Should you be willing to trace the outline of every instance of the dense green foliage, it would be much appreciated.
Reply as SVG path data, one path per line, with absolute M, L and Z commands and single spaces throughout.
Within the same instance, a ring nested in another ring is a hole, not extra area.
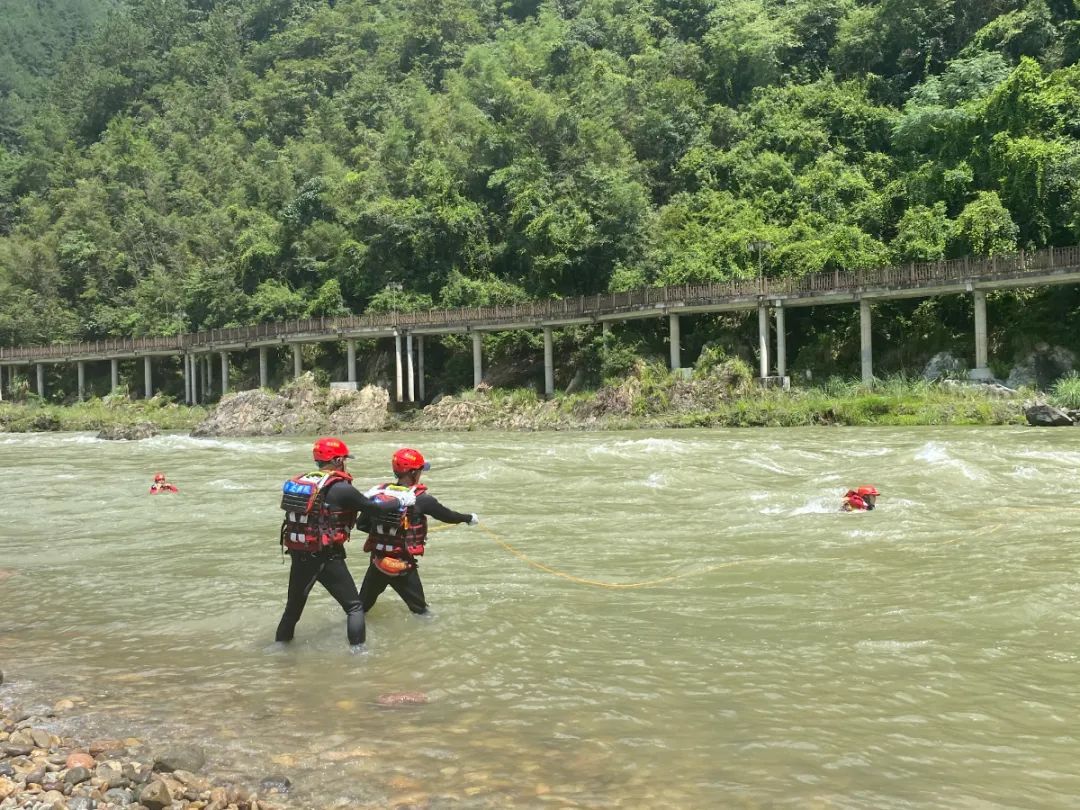
M 345 311 L 470 305 L 755 274 L 782 275 L 1080 243 L 1080 11 L 1073 0 L 430 0 L 124 0 L 52 70 L 56 77 L 0 130 L 0 344 L 153 334 Z M 933 350 L 969 343 L 970 303 L 945 299 L 883 306 L 877 327 L 893 349 L 883 366 L 901 367 Z M 850 367 L 852 311 L 797 314 L 795 365 L 828 371 Z M 1072 289 L 1045 297 L 1001 293 L 991 305 L 996 324 L 1036 318 L 1052 332 L 1041 339 L 1077 342 L 1067 320 L 1080 301 Z M 73 23 L 10 53 L 21 64 L 48 62 L 35 51 L 67 36 Z M 690 352 L 716 337 L 717 318 L 684 329 Z M 93 3 L 52 0 L 57 19 L 72 20 Z M 643 323 L 624 332 L 656 349 L 662 331 Z M 569 335 L 576 351 L 588 353 L 591 338 Z

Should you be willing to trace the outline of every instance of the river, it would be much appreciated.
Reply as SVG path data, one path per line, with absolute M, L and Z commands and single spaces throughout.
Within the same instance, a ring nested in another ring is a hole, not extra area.
M 393 449 L 414 444 L 433 462 L 425 481 L 448 507 L 480 513 L 482 525 L 434 533 L 421 569 L 434 616 L 416 619 L 389 589 L 369 615 L 366 651 L 349 653 L 341 609 L 317 587 L 290 647 L 272 644 L 289 574 L 277 546 L 279 484 L 309 467 L 310 438 L 213 440 L 167 435 L 136 443 L 98 441 L 88 434 L 0 435 L 0 567 L 13 573 L 0 581 L 0 698 L 35 705 L 75 694 L 87 705 L 55 722 L 67 734 L 195 742 L 208 750 L 208 771 L 251 779 L 286 773 L 297 807 L 941 808 L 1066 807 L 1080 795 L 1075 719 L 1080 708 L 1080 553 L 1076 471 L 1080 464 L 1080 431 L 1009 428 L 824 428 L 597 433 L 492 433 L 349 436 L 358 482 L 382 481 Z M 882 491 L 875 512 L 843 515 L 836 510 L 845 489 L 865 482 Z M 381 693 L 427 692 L 427 705 L 387 710 L 376 702 Z M 146 494 L 156 470 L 165 470 L 182 491 L 165 497 Z M 366 563 L 355 541 L 349 559 L 358 582 Z M 558 573 L 531 565 L 501 544 Z

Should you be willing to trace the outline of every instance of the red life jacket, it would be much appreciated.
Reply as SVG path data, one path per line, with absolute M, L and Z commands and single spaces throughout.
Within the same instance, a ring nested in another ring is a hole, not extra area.
M 424 555 L 427 533 L 427 516 L 410 507 L 400 512 L 391 512 L 369 519 L 369 532 L 363 550 L 372 554 L 372 561 L 386 573 L 403 573 L 415 566 L 415 558 Z M 393 499 L 395 490 L 400 491 L 408 490 L 418 497 L 428 489 L 423 483 L 408 488 L 394 484 L 382 484 L 364 493 L 373 500 L 382 501 Z M 402 561 L 406 565 L 393 567 L 380 565 L 380 561 L 387 557 Z
M 281 506 L 285 513 L 280 535 L 281 544 L 285 549 L 306 552 L 317 552 L 333 546 L 340 546 L 349 540 L 351 530 L 356 518 L 356 512 L 331 510 L 325 505 L 326 496 L 332 486 L 339 482 L 352 482 L 352 477 L 343 471 L 334 470 L 317 472 L 295 477 L 284 483 Z
M 847 494 L 844 496 L 842 508 L 843 511 L 863 511 L 868 510 L 868 505 L 864 499 L 853 490 L 849 490 Z

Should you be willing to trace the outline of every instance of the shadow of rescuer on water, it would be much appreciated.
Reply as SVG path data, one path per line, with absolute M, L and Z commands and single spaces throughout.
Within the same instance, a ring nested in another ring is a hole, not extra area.
M 359 515 L 374 517 L 387 516 L 394 520 L 417 499 L 407 487 L 375 500 L 359 492 L 352 484 L 352 476 L 345 471 L 346 459 L 352 458 L 345 443 L 337 438 L 326 437 L 316 440 L 313 449 L 313 457 L 318 470 L 294 477 L 284 483 L 281 502 L 285 515 L 280 534 L 281 545 L 291 558 L 287 602 L 276 632 L 276 642 L 291 641 L 309 595 L 316 582 L 321 583 L 346 612 L 349 645 L 363 644 L 366 635 L 364 613 L 354 580 L 346 564 L 345 544 Z
M 365 514 L 357 521 L 357 528 L 369 531 L 364 550 L 372 554 L 359 594 L 365 612 L 369 611 L 389 584 L 414 614 L 425 614 L 428 607 L 418 569 L 418 558 L 425 553 L 429 516 L 443 523 L 476 525 L 480 522 L 476 513 L 460 513 L 443 506 L 420 482 L 421 475 L 431 467 L 421 453 L 411 448 L 402 448 L 393 455 L 391 465 L 397 482 L 378 485 L 364 494 L 376 501 L 399 499 L 406 493 L 414 497 L 414 503 L 397 514 L 386 512 Z

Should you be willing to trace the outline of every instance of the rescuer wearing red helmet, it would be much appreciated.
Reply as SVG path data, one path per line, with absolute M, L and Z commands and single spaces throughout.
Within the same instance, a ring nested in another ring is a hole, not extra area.
M 403 447 L 392 456 L 392 470 L 397 477 L 396 484 L 381 484 L 365 493 L 373 499 L 396 498 L 403 492 L 413 493 L 416 501 L 399 515 L 384 514 L 358 522 L 358 528 L 369 530 L 364 550 L 371 553 L 370 563 L 361 586 L 359 596 L 365 612 L 369 611 L 389 584 L 414 614 L 425 614 L 428 608 L 418 570 L 418 558 L 424 554 L 427 535 L 427 517 L 432 517 L 443 523 L 477 525 L 480 521 L 476 514 L 458 513 L 442 505 L 419 481 L 421 474 L 431 468 L 421 453 L 413 449 Z
M 345 562 L 345 546 L 358 515 L 380 516 L 386 513 L 396 516 L 415 502 L 415 497 L 407 490 L 376 502 L 356 490 L 345 468 L 346 459 L 352 458 L 346 444 L 338 438 L 324 437 L 314 442 L 313 455 L 318 471 L 295 477 L 284 483 L 281 505 L 286 514 L 281 529 L 281 544 L 291 557 L 287 603 L 276 631 L 276 642 L 291 641 L 312 587 L 319 581 L 347 613 L 347 633 L 350 646 L 365 642 L 366 633 L 363 609 L 354 580 Z
M 173 484 L 167 481 L 164 473 L 159 472 L 155 474 L 153 482 L 149 490 L 150 494 L 167 493 L 174 493 L 178 492 L 178 488 Z
M 854 511 L 869 511 L 874 509 L 876 504 L 876 497 L 880 494 L 874 486 L 870 485 L 866 486 L 861 486 L 855 490 L 848 490 L 844 497 L 841 510 L 849 512 Z

